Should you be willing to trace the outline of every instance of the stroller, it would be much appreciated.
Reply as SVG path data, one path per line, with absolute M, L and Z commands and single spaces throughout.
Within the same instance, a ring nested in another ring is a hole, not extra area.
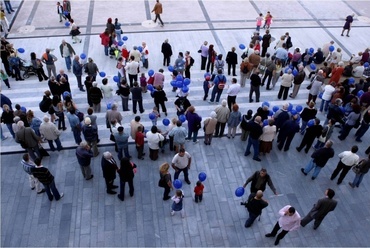
M 114 59 L 118 60 L 118 59 L 120 55 L 120 51 L 114 44 L 110 47 L 109 52 L 110 58 L 114 58 Z
M 37 73 L 36 69 L 34 69 L 33 65 L 29 62 L 25 60 L 21 59 L 20 61 L 20 65 L 19 69 L 24 72 L 23 74 L 23 78 L 29 78 L 31 74 L 32 75 L 37 75 Z

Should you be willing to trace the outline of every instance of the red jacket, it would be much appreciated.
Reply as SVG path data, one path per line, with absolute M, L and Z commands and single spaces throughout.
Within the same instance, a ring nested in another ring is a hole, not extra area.
M 137 132 L 136 135 L 136 140 L 135 138 L 136 145 L 140 146 L 144 146 L 144 134 L 141 132 Z
M 199 195 L 203 194 L 204 185 L 203 184 L 199 186 L 195 186 L 194 191 L 195 195 Z
M 103 46 L 109 46 L 109 43 L 110 39 L 109 35 L 108 35 L 104 33 L 102 33 L 101 35 L 100 33 L 101 43 Z

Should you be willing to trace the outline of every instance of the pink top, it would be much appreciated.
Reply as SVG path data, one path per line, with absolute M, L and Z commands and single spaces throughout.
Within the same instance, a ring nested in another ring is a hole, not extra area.
M 257 26 L 261 26 L 262 25 L 263 17 L 260 16 L 256 18 L 257 22 L 256 23 Z
M 279 215 L 281 216 L 278 221 L 279 222 L 279 226 L 284 230 L 288 231 L 292 231 L 297 230 L 300 226 L 300 221 L 301 217 L 297 211 L 291 216 L 287 215 L 285 215 L 285 212 L 291 207 L 290 205 L 286 205 L 286 206 L 281 209 L 280 208 Z

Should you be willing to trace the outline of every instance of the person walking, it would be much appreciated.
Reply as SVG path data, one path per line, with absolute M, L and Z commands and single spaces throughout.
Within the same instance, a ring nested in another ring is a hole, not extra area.
M 275 246 L 278 245 L 280 240 L 283 239 L 288 232 L 297 230 L 300 226 L 300 221 L 301 217 L 299 213 L 295 210 L 295 208 L 289 205 L 287 205 L 280 209 L 279 212 L 280 217 L 279 219 L 271 232 L 266 234 L 265 237 L 275 237 L 280 228 L 283 230 L 278 234 L 278 235 L 275 241 Z
M 116 192 L 112 189 L 115 189 L 119 187 L 113 184 L 116 177 L 116 173 L 118 169 L 117 164 L 111 153 L 107 151 L 103 153 L 103 156 L 101 160 L 101 165 L 104 179 L 105 179 L 106 186 L 106 190 L 107 194 L 116 194 Z
M 262 214 L 262 210 L 268 206 L 268 202 L 261 197 L 263 197 L 263 193 L 260 189 L 255 193 L 251 193 L 248 198 L 247 203 L 246 201 L 245 206 L 247 209 L 249 214 L 249 218 L 246 220 L 245 224 L 245 228 L 249 228 L 252 225 L 256 218 Z
M 129 187 L 129 191 L 130 197 L 133 197 L 134 193 L 134 187 L 133 183 L 134 175 L 134 171 L 137 167 L 135 163 L 130 162 L 129 158 L 125 157 L 120 162 L 120 168 L 118 172 L 120 179 L 120 192 L 121 193 L 116 196 L 122 201 L 124 201 L 125 187 L 126 182 L 128 183 Z
M 359 161 L 359 157 L 356 153 L 358 152 L 358 148 L 356 145 L 352 147 L 350 151 L 345 151 L 339 154 L 338 156 L 340 159 L 335 170 L 333 172 L 330 178 L 330 180 L 334 180 L 339 173 L 340 171 L 341 173 L 337 182 L 338 185 L 342 182 L 348 172 L 352 167 L 354 165 L 358 163 Z
M 162 43 L 161 50 L 162 55 L 163 53 L 163 66 L 167 66 L 167 68 L 170 64 L 172 54 L 173 56 L 172 49 L 172 48 L 168 41 L 168 39 L 164 39 L 166 40 Z
M 352 188 L 357 187 L 359 187 L 360 183 L 361 183 L 364 176 L 364 175 L 368 173 L 370 169 L 370 154 L 367 159 L 362 159 L 358 164 L 358 172 L 354 171 L 355 173 L 355 177 L 353 181 L 354 182 L 349 182 L 349 184 Z M 367 155 L 370 147 L 366 150 L 365 154 L 367 151 Z
M 318 200 L 311 210 L 310 211 L 305 217 L 301 219 L 301 221 L 300 226 L 304 227 L 313 220 L 315 220 L 313 229 L 316 230 L 320 225 L 323 220 L 329 212 L 334 211 L 337 205 L 337 201 L 332 198 L 335 196 L 335 191 L 329 188 L 325 191 L 325 197 Z
M 93 152 L 92 152 L 90 147 L 86 141 L 82 141 L 76 149 L 76 154 L 75 152 L 83 177 L 87 180 L 89 180 L 93 178 L 94 176 L 92 175 L 91 168 L 90 163 L 91 165 L 91 159 L 93 156 Z
M 37 158 L 33 161 L 35 162 L 35 167 L 31 169 L 31 172 L 35 178 L 37 178 L 43 185 L 46 192 L 48 196 L 49 201 L 51 201 L 55 198 L 56 202 L 57 201 L 64 197 L 64 193 L 59 193 L 55 185 L 54 177 L 47 168 L 45 168 L 41 163 L 41 158 Z
M 233 76 L 237 76 L 235 72 L 236 65 L 238 64 L 237 56 L 236 52 L 235 54 L 236 49 L 237 48 L 233 47 L 230 49 L 232 50 L 227 53 L 226 60 L 225 60 L 228 65 L 228 75 L 230 75 L 232 68 L 232 74 Z
M 268 184 L 268 185 L 275 195 L 277 195 L 277 191 L 272 181 L 270 176 L 265 168 L 260 169 L 262 170 L 256 171 L 247 179 L 243 187 L 244 189 L 251 181 L 250 192 L 253 193 L 258 193 L 256 192 L 260 190 L 263 192 L 264 192 L 266 188 L 266 184 Z
M 184 148 L 181 148 L 177 154 L 173 157 L 171 167 L 175 170 L 174 179 L 174 180 L 178 179 L 180 173 L 183 172 L 184 174 L 184 178 L 186 183 L 190 185 L 191 183 L 188 177 L 188 170 L 190 169 L 192 160 L 191 155 L 187 152 L 186 152 Z
M 249 135 L 248 142 L 244 156 L 247 156 L 251 154 L 250 149 L 252 145 L 254 150 L 253 160 L 260 162 L 261 160 L 259 157 L 259 139 L 263 132 L 262 127 L 261 117 L 259 116 L 255 116 L 257 117 L 253 120 L 249 121 L 247 125 L 247 129 L 250 133 Z
M 28 175 L 31 190 L 35 190 L 36 189 L 37 194 L 41 194 L 45 192 L 45 189 L 42 189 L 41 186 L 40 181 L 33 175 L 32 171 L 35 167 L 35 163 L 30 160 L 30 157 L 28 153 L 25 153 L 22 158 L 21 164 L 22 164 L 23 169 Z
M 125 157 L 130 159 L 131 157 L 129 153 L 128 146 L 129 145 L 128 142 L 129 134 L 125 133 L 124 132 L 124 127 L 121 126 L 117 128 L 118 132 L 119 133 L 114 133 L 114 136 L 115 140 L 118 150 L 118 159 L 121 160 L 122 160 L 123 156 L 123 151 L 124 153 Z
M 345 30 L 347 30 L 347 34 L 346 36 L 349 37 L 349 33 L 351 29 L 353 21 L 354 14 L 350 15 L 349 14 L 346 18 L 345 23 L 343 27 L 343 29 L 341 35 L 342 36 L 343 36 L 345 35 L 343 35 Z
M 154 18 L 153 22 L 156 23 L 157 19 L 160 21 L 161 25 L 162 28 L 164 25 L 164 24 L 162 20 L 160 15 L 162 14 L 163 10 L 162 4 L 158 1 L 160 0 L 156 0 L 156 3 L 152 11 L 150 12 L 154 12 L 155 16 L 155 20 Z
M 72 63 L 71 57 L 75 55 L 76 54 L 72 46 L 64 40 L 62 40 L 62 42 L 60 46 L 59 47 L 61 55 L 61 57 L 65 59 L 66 66 L 69 73 L 71 71 L 71 67 Z
M 362 119 L 360 126 L 357 130 L 355 134 L 356 140 L 358 142 L 362 142 L 361 138 L 362 138 L 369 128 L 370 126 L 370 109 L 369 109 L 363 114 Z
M 332 147 L 333 143 L 330 139 L 325 144 L 325 146 L 315 151 L 311 156 L 312 159 L 308 163 L 305 168 L 301 168 L 301 171 L 306 177 L 313 168 L 315 170 L 314 171 L 311 178 L 313 180 L 315 180 L 319 174 L 321 170 L 327 163 L 330 158 L 334 157 L 334 151 Z

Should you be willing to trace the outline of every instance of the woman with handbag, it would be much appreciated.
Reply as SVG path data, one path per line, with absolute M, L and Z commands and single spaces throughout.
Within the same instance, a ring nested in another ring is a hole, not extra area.
M 159 171 L 160 177 L 158 184 L 159 187 L 163 187 L 164 189 L 163 200 L 166 201 L 170 199 L 171 198 L 169 195 L 170 191 L 173 190 L 172 182 L 171 177 L 169 170 L 170 167 L 168 163 L 163 163 L 160 167 Z
M 77 37 L 81 32 L 79 31 L 79 27 L 77 25 L 72 18 L 71 20 L 70 18 L 71 28 L 70 35 L 72 36 L 73 44 L 80 43 L 82 42 L 82 39 L 80 39 Z
M 355 173 L 356 174 L 354 179 L 352 183 L 350 181 L 349 184 L 352 188 L 356 187 L 360 187 L 359 186 L 365 174 L 367 174 L 370 169 L 370 154 L 367 159 L 364 159 L 357 164 L 352 169 Z M 353 169 L 356 167 L 357 165 L 357 169 Z
M 134 195 L 134 187 L 133 183 L 134 175 L 134 170 L 135 172 L 137 167 L 135 163 L 130 162 L 129 158 L 125 157 L 121 159 L 120 164 L 120 168 L 118 172 L 120 179 L 120 192 L 121 193 L 116 196 L 122 201 L 124 201 L 125 187 L 126 182 L 128 183 L 129 187 L 129 193 L 131 197 Z
M 44 78 L 44 80 L 48 80 L 49 79 L 46 75 L 43 69 L 43 67 L 42 63 L 40 59 L 36 58 L 36 55 L 33 51 L 30 55 L 31 59 L 31 62 L 33 67 L 37 74 L 40 83 Z

